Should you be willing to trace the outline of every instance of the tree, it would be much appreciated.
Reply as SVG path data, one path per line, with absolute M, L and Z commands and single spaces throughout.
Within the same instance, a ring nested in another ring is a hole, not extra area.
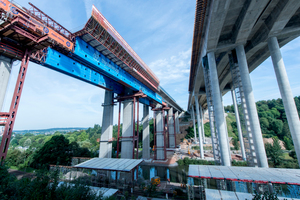
M 292 142 L 290 138 L 286 136 L 285 135 L 283 139 L 285 147 L 287 150 L 292 150 L 293 148 Z
M 280 160 L 281 162 L 280 155 L 281 157 L 283 153 L 279 142 L 279 139 L 276 137 L 271 138 L 273 139 L 273 144 L 267 143 L 266 142 L 265 146 L 267 157 L 269 157 L 274 164 L 274 166 L 280 165 Z
M 55 135 L 57 136 L 53 136 L 48 142 L 47 141 L 41 149 L 37 151 L 33 158 L 34 162 L 33 161 L 35 167 L 40 166 L 52 164 L 69 165 L 71 161 L 71 154 L 70 150 L 69 141 L 62 135 Z
M 233 137 L 232 140 L 232 144 L 233 142 L 234 148 L 235 150 L 239 150 L 239 146 L 240 146 L 238 142 L 238 138 L 237 137 Z
M 23 146 L 25 147 L 29 147 L 30 146 L 32 142 L 30 138 L 29 138 L 24 142 Z

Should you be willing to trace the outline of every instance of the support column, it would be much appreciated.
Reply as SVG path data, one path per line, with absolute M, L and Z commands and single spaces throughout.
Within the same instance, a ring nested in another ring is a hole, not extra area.
M 168 112 L 168 119 L 169 117 L 168 121 L 169 119 L 168 123 L 169 127 L 168 126 L 169 130 L 169 147 L 171 148 L 175 148 L 175 132 L 174 127 L 173 112 L 173 108 L 170 108 Z
M 201 122 L 202 133 L 203 139 L 203 144 L 206 144 L 205 139 L 204 123 L 203 121 L 204 119 L 204 114 L 201 104 L 199 104 L 200 108 L 200 112 Z
M 211 80 L 211 87 L 212 93 L 215 118 L 216 128 L 218 132 L 218 136 L 220 148 L 221 158 L 221 162 L 223 166 L 229 166 L 231 165 L 229 153 L 228 151 L 229 145 L 227 141 L 227 137 L 226 126 L 224 115 L 224 110 L 222 104 L 220 90 L 219 85 L 218 76 L 214 52 L 212 52 L 208 53 L 209 72 Z
M 163 116 L 162 112 L 165 112 L 159 109 L 159 111 L 155 111 L 156 113 L 156 134 L 157 148 L 156 146 L 157 152 L 157 160 L 164 160 L 166 159 L 164 155 L 165 155 L 164 150 L 164 137 L 163 130 L 164 132 L 163 120 Z M 161 108 L 161 106 L 159 105 L 155 108 Z
M 12 59 L 6 58 L 8 57 L 0 56 L 0 113 L 3 108 L 3 105 L 7 88 L 9 79 L 11 73 L 12 65 Z
M 196 108 L 197 122 L 198 126 L 199 142 L 200 154 L 200 158 L 204 159 L 203 143 L 202 139 L 203 135 L 202 133 L 201 124 L 202 124 L 200 119 L 199 104 L 198 97 L 196 94 L 195 99 Z
M 123 122 L 122 131 L 121 154 L 121 158 L 133 159 L 133 146 L 134 145 L 132 135 L 133 137 L 133 101 L 131 100 L 126 100 L 124 101 L 123 102 Z
M 113 92 L 111 91 L 105 90 L 104 102 L 103 107 L 103 111 L 102 124 L 101 135 L 99 153 L 99 158 L 111 158 L 112 156 L 112 145 L 111 141 L 113 133 Z
M 246 57 L 244 47 L 243 45 L 240 45 L 236 47 L 236 51 L 238 62 L 241 78 L 244 94 L 248 112 L 251 130 L 253 134 L 253 137 L 258 164 L 259 167 L 268 167 L 267 157 L 266 154 L 262 136 L 259 120 L 256 107 L 252 86 L 250 78 L 248 66 Z
M 276 76 L 283 103 L 285 110 L 289 127 L 293 141 L 295 150 L 298 160 L 299 166 L 300 164 L 300 125 L 299 118 L 297 110 L 291 89 L 286 71 L 285 67 L 280 50 L 280 48 L 276 37 L 272 37 L 268 39 L 268 44 Z
M 232 89 L 231 91 L 233 103 L 235 112 L 236 122 L 238 133 L 240 144 L 241 151 L 243 160 L 247 161 L 246 160 L 246 156 L 245 151 L 243 138 L 241 126 L 240 122 L 238 106 L 237 105 L 235 91 Z
M 150 159 L 150 142 L 149 125 L 149 106 L 147 105 L 143 105 L 143 121 L 142 119 L 143 127 L 143 159 L 148 160 Z
M 192 116 L 193 124 L 194 134 L 194 138 L 195 142 L 197 142 L 196 131 L 195 118 L 194 107 L 192 104 Z
M 175 127 L 176 131 L 175 129 L 175 134 L 179 134 L 180 132 L 179 125 L 178 112 L 177 110 L 175 113 Z

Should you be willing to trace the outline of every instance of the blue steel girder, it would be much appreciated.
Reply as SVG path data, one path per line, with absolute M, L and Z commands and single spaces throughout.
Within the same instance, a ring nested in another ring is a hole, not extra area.
M 91 84 L 105 89 L 113 91 L 114 93 L 121 94 L 124 92 L 124 86 L 123 86 L 110 78 L 107 77 L 87 67 L 57 51 L 53 49 L 49 48 L 47 48 L 47 53 L 46 60 L 42 65 L 54 70 L 75 78 Z
M 74 52 L 73 56 L 76 60 L 92 69 L 93 70 L 102 74 L 112 79 L 130 89 L 134 91 L 142 91 L 151 100 L 153 100 L 159 103 L 162 103 L 162 98 L 157 93 L 153 91 L 142 83 L 112 61 L 83 40 L 79 37 L 76 37 L 76 43 Z

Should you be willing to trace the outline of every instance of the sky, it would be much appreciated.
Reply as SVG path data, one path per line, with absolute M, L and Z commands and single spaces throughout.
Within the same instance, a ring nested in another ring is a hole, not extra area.
M 196 0 L 178 0 L 174 1 L 148 0 L 58 0 L 31 0 L 31 2 L 45 13 L 72 32 L 80 30 L 91 15 L 92 5 L 96 6 L 99 10 L 141 58 L 160 79 L 160 84 L 176 101 L 183 109 L 187 109 L 189 75 Z M 30 62 L 16 120 L 14 130 L 41 129 L 59 127 L 92 127 L 96 124 L 102 124 L 102 104 L 104 100 L 104 90 L 94 86 L 51 70 L 42 66 Z M 272 63 L 269 58 L 250 74 L 254 92 L 255 100 L 278 99 L 280 95 Z M 294 96 L 300 95 L 300 75 L 299 66 L 300 39 L 296 39 L 285 46 L 281 49 Z M 20 62 L 16 61 L 14 64 L 5 100 L 3 111 L 8 111 L 16 80 Z M 224 105 L 232 104 L 231 96 L 228 92 L 223 98 Z M 15 2 L 29 9 L 28 0 L 18 0 Z M 117 124 L 117 107 L 115 107 L 114 118 L 114 124 Z

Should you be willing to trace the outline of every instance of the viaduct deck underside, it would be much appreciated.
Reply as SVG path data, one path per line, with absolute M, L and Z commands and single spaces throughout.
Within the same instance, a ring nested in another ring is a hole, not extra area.
M 224 1 L 218 0 L 213 1 L 207 0 L 198 0 L 196 11 L 192 59 L 189 87 L 190 96 L 188 106 L 194 104 L 193 94 L 199 94 L 199 103 L 205 108 L 207 107 L 204 78 L 201 59 L 208 52 L 215 52 L 220 88 L 223 94 L 230 90 L 232 82 L 228 54 L 239 44 L 244 44 L 249 70 L 251 72 L 270 56 L 268 48 L 267 39 L 272 36 L 276 36 L 281 47 L 296 38 L 300 35 L 300 2 L 296 0 L 286 0 L 282 1 L 276 0 L 264 0 L 258 1 L 244 0 L 238 1 L 228 0 Z M 202 18 L 198 17 L 202 14 Z M 196 60 L 194 56 L 198 56 Z

